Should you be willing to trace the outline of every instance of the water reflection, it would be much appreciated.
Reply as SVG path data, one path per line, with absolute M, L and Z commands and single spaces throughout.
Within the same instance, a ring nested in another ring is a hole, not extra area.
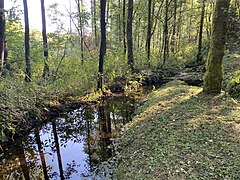
M 0 179 L 27 179 L 25 180 L 34 179 L 62 179 L 72 179 L 91 178 L 91 174 L 95 169 L 99 163 L 107 160 L 113 155 L 112 140 L 117 134 L 120 128 L 126 123 L 130 121 L 135 107 L 135 100 L 125 96 L 123 97 L 114 97 L 114 98 L 93 106 L 83 106 L 76 110 L 66 114 L 41 127 L 36 127 L 30 135 L 10 144 L 2 144 L 2 150 L 0 150 Z

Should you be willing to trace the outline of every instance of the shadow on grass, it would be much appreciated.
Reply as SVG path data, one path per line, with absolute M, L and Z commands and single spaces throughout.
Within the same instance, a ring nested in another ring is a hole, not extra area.
M 147 101 L 139 110 L 139 115 L 135 117 L 134 122 L 129 125 L 129 129 L 124 135 L 120 144 L 120 155 L 122 160 L 119 165 L 116 172 L 118 179 L 240 179 L 240 141 L 239 134 L 233 130 L 233 121 L 239 120 L 240 115 L 239 110 L 239 104 L 223 94 L 216 97 L 207 96 L 201 93 L 201 88 L 187 86 L 177 80 L 168 84 L 164 87 L 154 92 L 149 96 Z

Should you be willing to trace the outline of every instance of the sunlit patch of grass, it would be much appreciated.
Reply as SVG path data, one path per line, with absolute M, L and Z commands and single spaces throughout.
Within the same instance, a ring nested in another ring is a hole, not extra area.
M 138 114 L 138 115 L 134 120 L 129 126 L 132 126 L 142 120 L 151 119 L 152 117 L 162 113 L 170 109 L 174 106 L 189 99 L 190 97 L 195 96 L 202 90 L 196 87 L 189 87 L 189 89 L 181 88 L 185 83 L 181 81 L 172 81 L 174 82 L 170 82 L 166 85 L 164 87 L 161 91 L 157 90 L 153 91 L 152 93 L 148 95 L 146 103 L 137 110 L 136 114 Z
M 162 88 L 151 93 L 142 107 L 139 108 L 138 114 L 128 128 L 119 141 L 120 153 L 119 157 L 121 160 L 116 172 L 118 179 L 239 179 L 240 175 L 239 171 L 240 165 L 240 141 L 239 134 L 235 125 L 239 115 L 239 103 L 233 100 L 224 93 L 216 97 L 207 96 L 201 93 L 201 88 L 188 86 L 179 81 L 173 81 Z

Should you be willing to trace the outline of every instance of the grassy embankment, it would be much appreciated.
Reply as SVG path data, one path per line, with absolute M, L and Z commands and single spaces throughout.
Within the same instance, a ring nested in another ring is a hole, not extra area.
M 166 84 L 163 88 L 156 90 L 149 94 L 145 103 L 137 110 L 137 115 L 132 123 L 128 125 L 127 130 L 122 136 L 119 141 L 119 154 L 120 162 L 115 172 L 118 179 L 200 179 L 240 179 L 240 106 L 238 102 L 224 93 L 215 97 L 207 96 L 201 93 L 202 89 L 198 87 L 191 87 L 178 80 Z

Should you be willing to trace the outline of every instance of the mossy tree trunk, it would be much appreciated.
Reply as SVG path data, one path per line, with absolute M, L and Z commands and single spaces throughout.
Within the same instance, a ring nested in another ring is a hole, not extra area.
M 213 27 L 211 41 L 210 48 L 207 61 L 206 68 L 206 72 L 204 78 L 204 83 L 203 92 L 207 93 L 208 94 L 220 94 L 222 88 L 223 74 L 222 59 L 223 59 L 226 40 L 227 29 L 228 19 L 228 12 L 229 8 L 230 0 L 217 0 L 216 3 L 215 10 L 213 18 Z

